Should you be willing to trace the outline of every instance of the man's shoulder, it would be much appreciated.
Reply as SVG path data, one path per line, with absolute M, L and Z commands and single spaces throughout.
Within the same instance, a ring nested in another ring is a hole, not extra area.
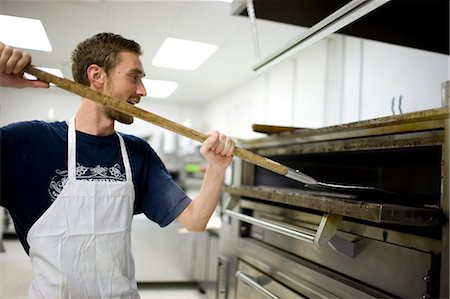
M 154 149 L 151 146 L 148 141 L 140 137 L 138 137 L 134 135 L 127 134 L 119 132 L 119 133 L 123 138 L 126 146 L 129 151 L 133 154 L 132 156 L 133 158 L 138 157 L 147 157 L 151 159 L 153 159 L 158 156 Z
M 32 120 L 30 121 L 24 121 L 12 123 L 6 126 L 2 127 L 2 130 L 15 131 L 20 132 L 43 131 L 47 131 L 64 130 L 66 127 L 65 122 L 61 121 L 55 122 L 47 122 L 40 120 Z
M 2 147 L 5 148 L 9 146 L 16 148 L 24 148 L 31 147 L 35 145 L 45 146 L 49 147 L 54 144 L 54 141 L 64 141 L 66 138 L 67 127 L 64 122 L 54 122 L 50 123 L 44 121 L 34 120 L 32 121 L 26 121 L 13 123 L 1 128 L 0 131 L 0 137 L 2 141 Z
M 140 137 L 138 137 L 134 135 L 118 132 L 123 138 L 125 143 L 130 146 L 135 147 L 133 148 L 147 149 L 151 148 L 150 144 L 147 141 Z

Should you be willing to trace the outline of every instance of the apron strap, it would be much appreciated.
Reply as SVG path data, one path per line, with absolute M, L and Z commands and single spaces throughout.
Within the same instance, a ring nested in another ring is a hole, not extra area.
M 126 177 L 126 181 L 128 182 L 132 182 L 132 173 L 128 155 L 124 141 L 122 136 L 117 132 L 116 133 L 117 137 L 118 135 L 120 146 L 120 150 L 122 155 L 122 159 L 125 169 Z
M 75 115 L 70 119 L 69 123 L 68 132 L 68 155 L 67 159 L 68 175 L 68 180 L 71 181 L 75 181 L 76 179 L 76 140 L 75 119 Z

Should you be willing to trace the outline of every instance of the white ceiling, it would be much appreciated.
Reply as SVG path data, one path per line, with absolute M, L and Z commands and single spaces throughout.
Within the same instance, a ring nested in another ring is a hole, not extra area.
M 218 97 L 258 75 L 251 68 L 256 62 L 249 18 L 231 15 L 231 3 L 216 1 L 109 1 L 104 0 L 90 1 L 10 1 L 0 0 L 0 10 L 2 14 L 41 19 L 53 48 L 52 52 L 31 51 L 34 65 L 61 69 L 65 77 L 72 78 L 70 70 L 70 54 L 78 42 L 99 32 L 108 31 L 120 34 L 127 38 L 133 39 L 140 43 L 144 51 L 142 59 L 148 79 L 177 81 L 180 87 L 167 99 L 153 99 L 170 103 L 201 104 Z M 166 37 L 186 39 L 214 44 L 220 48 L 196 71 L 181 71 L 151 66 L 153 57 Z M 302 32 L 305 28 L 259 20 L 257 24 L 261 52 L 263 57 L 289 41 Z

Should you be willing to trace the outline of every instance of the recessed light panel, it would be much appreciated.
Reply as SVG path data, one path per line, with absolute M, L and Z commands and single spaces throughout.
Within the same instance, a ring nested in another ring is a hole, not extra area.
M 149 97 L 160 98 L 166 98 L 172 94 L 178 87 L 178 82 L 160 80 L 148 79 L 142 79 L 144 85 L 146 89 L 148 98 Z
M 201 42 L 171 38 L 166 38 L 153 60 L 152 63 L 155 66 L 183 70 L 195 70 L 202 64 L 217 50 L 217 46 Z
M 0 41 L 7 45 L 20 48 L 51 52 L 52 48 L 41 20 L 19 17 L 0 14 L 0 36 Z

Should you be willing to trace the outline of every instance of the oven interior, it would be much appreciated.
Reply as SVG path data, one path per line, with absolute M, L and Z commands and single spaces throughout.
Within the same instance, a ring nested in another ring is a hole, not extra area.
M 389 192 L 359 192 L 355 195 L 371 201 L 395 203 L 427 207 L 440 207 L 442 146 L 427 146 L 396 149 L 384 149 L 337 152 L 269 156 L 269 158 L 291 168 L 296 169 L 322 182 L 373 187 Z M 268 186 L 290 188 L 301 190 L 306 188 L 304 184 L 279 175 L 259 167 L 255 167 L 253 186 Z M 339 190 L 330 190 L 337 193 L 343 192 Z

